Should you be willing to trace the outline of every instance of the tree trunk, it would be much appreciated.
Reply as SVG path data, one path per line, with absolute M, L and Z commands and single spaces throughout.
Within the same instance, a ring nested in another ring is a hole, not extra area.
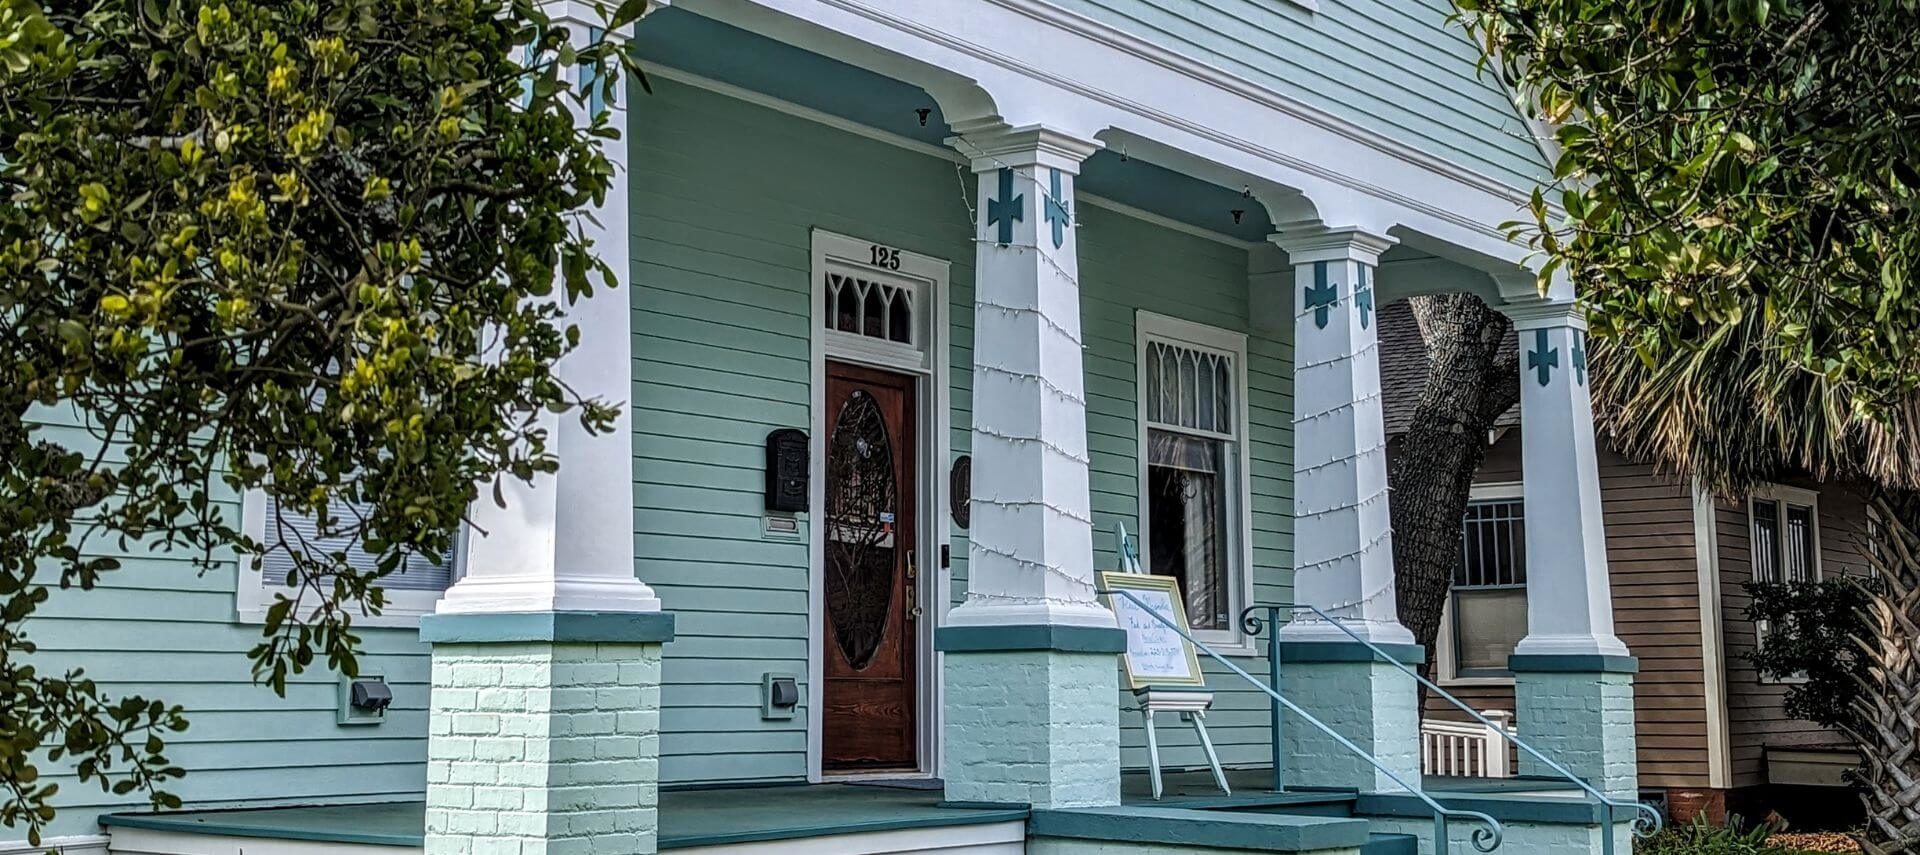
M 1427 651 L 1422 673 L 1430 679 L 1434 676 L 1435 643 L 1462 547 L 1461 527 L 1473 477 L 1485 458 L 1489 434 L 1497 418 L 1519 401 L 1517 351 L 1502 346 L 1513 336 L 1511 321 L 1469 293 L 1411 298 L 1410 305 L 1427 341 L 1429 364 L 1425 386 L 1408 428 L 1394 448 L 1389 471 L 1398 617 Z M 1427 692 L 1422 688 L 1420 702 L 1424 710 Z
M 1877 576 L 1867 587 L 1869 598 L 1864 621 L 1869 637 L 1854 639 L 1870 665 L 1869 677 L 1859 680 L 1859 696 L 1854 699 L 1857 727 L 1845 728 L 1865 760 L 1857 781 L 1868 821 L 1860 842 L 1868 855 L 1901 855 L 1920 851 L 1920 491 L 1880 488 L 1872 490 L 1882 523 L 1868 551 Z

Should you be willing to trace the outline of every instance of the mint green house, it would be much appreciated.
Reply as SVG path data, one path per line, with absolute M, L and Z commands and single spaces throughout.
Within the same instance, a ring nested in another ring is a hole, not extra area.
M 244 655 L 273 592 L 249 566 L 198 576 L 185 558 L 139 551 L 109 591 L 53 601 L 33 629 L 48 657 L 188 707 L 194 726 L 176 746 L 187 810 L 160 816 L 79 785 L 64 787 L 55 843 L 70 853 L 688 853 L 1629 852 L 1634 774 L 1632 659 L 1613 631 L 1580 312 L 1565 281 L 1540 290 L 1527 253 L 1501 231 L 1546 170 L 1547 155 L 1438 0 L 671 0 L 627 34 L 651 71 L 652 94 L 623 93 L 625 189 L 598 211 L 602 251 L 627 262 L 627 286 L 574 307 L 585 343 L 562 367 L 581 390 L 626 401 L 626 431 L 594 437 L 556 420 L 561 473 L 474 509 L 480 520 L 445 575 L 407 574 L 365 643 L 393 705 L 372 712 L 330 674 L 304 674 L 282 699 L 249 683 Z M 1396 618 L 1374 306 L 1409 294 L 1475 292 L 1515 318 L 1524 364 L 1527 635 L 1515 654 L 1519 735 L 1553 763 L 1522 754 L 1521 777 L 1497 786 L 1421 778 L 1412 639 Z M 1174 579 L 1204 665 L 1204 724 L 1233 793 L 1216 788 L 1196 729 L 1164 716 L 1157 747 L 1168 792 L 1149 795 L 1144 714 L 1120 667 L 1127 641 L 1095 573 L 1123 568 L 1122 527 L 1146 572 Z M 231 511 L 269 536 L 257 498 L 233 496 Z M 1292 708 L 1275 718 L 1269 661 Z

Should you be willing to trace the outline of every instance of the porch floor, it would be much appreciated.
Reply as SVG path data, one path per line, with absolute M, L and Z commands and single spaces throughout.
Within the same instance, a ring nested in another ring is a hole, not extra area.
M 1024 821 L 1029 813 L 1023 808 L 984 808 L 944 806 L 938 782 L 873 782 L 667 790 L 661 792 L 659 846 L 663 850 L 880 831 Z M 100 818 L 103 826 L 231 837 L 345 843 L 418 849 L 423 846 L 424 802 L 402 802 L 115 814 Z M 1233 796 L 1222 796 L 1206 771 L 1167 772 L 1164 798 L 1153 803 L 1146 774 L 1131 772 L 1123 776 L 1123 802 L 1167 807 L 1244 809 L 1285 806 L 1286 812 L 1312 814 L 1320 806 L 1335 815 L 1354 798 L 1350 791 L 1269 793 L 1270 773 L 1263 769 L 1229 770 Z M 1433 794 L 1503 793 L 1517 795 L 1568 795 L 1551 781 L 1428 778 L 1422 786 Z

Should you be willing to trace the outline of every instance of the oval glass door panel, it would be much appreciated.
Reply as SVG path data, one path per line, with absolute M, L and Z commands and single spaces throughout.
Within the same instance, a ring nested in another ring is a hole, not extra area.
M 855 389 L 839 413 L 830 436 L 826 504 L 826 582 L 827 608 L 836 644 L 850 667 L 857 671 L 869 667 L 885 639 L 890 609 L 894 600 L 898 490 L 894 461 L 894 446 L 885 418 L 871 393 Z

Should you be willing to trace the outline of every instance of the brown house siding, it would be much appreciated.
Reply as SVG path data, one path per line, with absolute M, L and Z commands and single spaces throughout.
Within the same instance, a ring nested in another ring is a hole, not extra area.
M 1745 503 L 1719 502 L 1716 515 L 1722 594 L 1722 623 L 1725 636 L 1732 787 L 1737 788 L 1766 784 L 1764 753 L 1768 745 L 1777 747 L 1834 744 L 1843 738 L 1812 723 L 1791 718 L 1785 713 L 1783 699 L 1789 686 L 1761 681 L 1749 658 L 1757 643 L 1757 630 L 1745 613 L 1751 599 L 1743 585 L 1753 578 L 1749 556 L 1750 526 Z M 1867 506 L 1845 487 L 1829 486 L 1817 490 L 1822 574 L 1866 573 L 1868 565 L 1863 547 Z
M 1707 730 L 1697 563 L 1694 547 L 1692 498 L 1688 487 L 1657 475 L 1650 466 L 1634 463 L 1603 449 L 1599 462 L 1617 633 L 1641 663 L 1635 686 L 1638 756 L 1643 787 L 1699 788 L 1708 786 Z M 1475 481 L 1480 483 L 1521 481 L 1519 432 L 1511 431 L 1492 447 Z M 1447 689 L 1478 709 L 1514 710 L 1513 694 L 1510 686 L 1460 686 Z M 1465 718 L 1438 698 L 1428 700 L 1428 716 L 1436 718 Z

